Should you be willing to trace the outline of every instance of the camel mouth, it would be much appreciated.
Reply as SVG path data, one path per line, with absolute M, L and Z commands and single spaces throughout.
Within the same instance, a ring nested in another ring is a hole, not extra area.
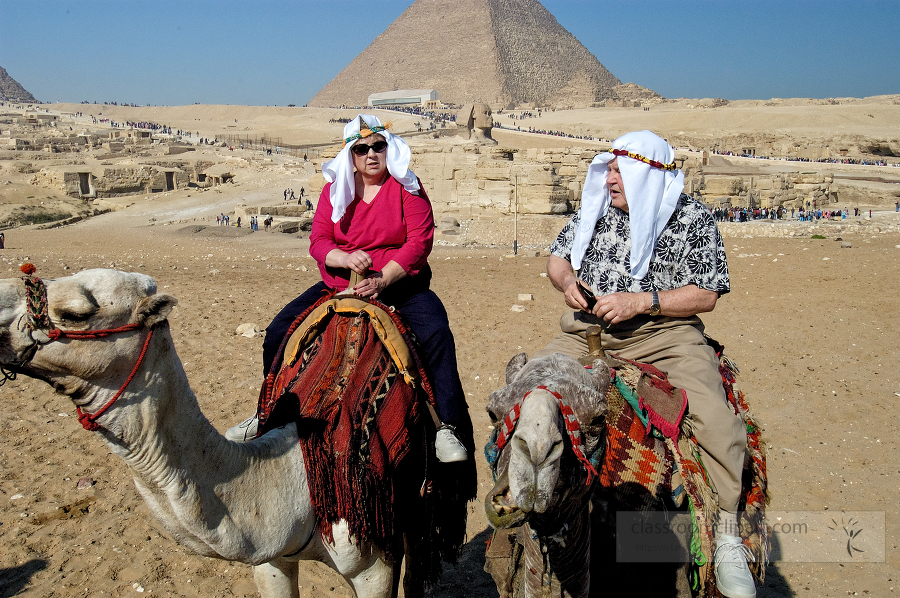
M 523 522 L 527 514 L 519 508 L 513 497 L 508 478 L 508 472 L 504 471 L 488 494 L 484 502 L 486 515 L 491 525 L 498 529 L 515 527 Z
M 511 489 L 507 486 L 503 492 L 496 494 L 491 497 L 491 506 L 498 515 L 506 515 L 520 510 L 513 497 Z

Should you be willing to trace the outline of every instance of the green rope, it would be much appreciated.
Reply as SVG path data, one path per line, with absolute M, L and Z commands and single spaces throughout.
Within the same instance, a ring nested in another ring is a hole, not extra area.
M 688 500 L 688 504 L 691 512 L 692 530 L 692 536 L 690 546 L 693 563 L 698 566 L 691 569 L 691 586 L 694 591 L 699 590 L 699 569 L 707 564 L 706 555 L 703 553 L 699 527 L 697 523 L 697 518 L 692 500 Z
M 633 390 L 622 380 L 620 376 L 615 376 L 615 382 L 616 386 L 622 395 L 629 404 L 644 426 L 648 428 L 648 418 L 639 405 L 639 399 L 637 393 Z

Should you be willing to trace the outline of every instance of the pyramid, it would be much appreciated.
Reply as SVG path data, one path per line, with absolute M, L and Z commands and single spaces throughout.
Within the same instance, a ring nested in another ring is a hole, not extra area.
M 0 101 L 8 101 L 28 103 L 35 103 L 38 101 L 16 81 L 10 76 L 4 68 L 0 67 Z
M 436 89 L 442 103 L 462 105 L 471 102 L 483 102 L 495 107 L 509 108 L 522 104 L 563 108 L 589 107 L 604 101 L 619 99 L 615 88 L 622 83 L 614 76 L 536 0 L 417 0 L 311 100 L 309 107 L 366 106 L 369 94 L 400 89 Z

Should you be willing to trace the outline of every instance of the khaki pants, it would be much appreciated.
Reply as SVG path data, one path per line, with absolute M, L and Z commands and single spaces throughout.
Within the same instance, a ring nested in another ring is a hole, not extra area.
M 603 349 L 634 361 L 649 363 L 666 373 L 671 384 L 686 389 L 689 404 L 688 412 L 701 453 L 701 458 L 718 497 L 719 508 L 731 512 L 737 511 L 741 489 L 741 477 L 746 451 L 746 428 L 740 416 L 736 414 L 727 401 L 718 367 L 719 360 L 703 335 L 704 326 L 698 317 L 680 318 L 639 316 L 621 326 L 603 330 L 601 337 Z M 558 352 L 577 358 L 587 354 L 586 331 L 588 326 L 601 324 L 592 314 L 571 311 L 564 314 L 560 322 L 562 333 L 533 357 L 542 357 Z

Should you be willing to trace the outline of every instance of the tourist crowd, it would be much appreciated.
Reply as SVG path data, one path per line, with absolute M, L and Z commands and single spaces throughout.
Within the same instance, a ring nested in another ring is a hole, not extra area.
M 823 219 L 827 221 L 836 220 L 845 220 L 850 214 L 850 208 L 845 209 L 825 210 L 812 206 L 807 201 L 807 206 L 799 209 L 791 208 L 789 217 L 788 210 L 781 206 L 777 208 L 746 208 L 742 207 L 722 208 L 716 208 L 712 210 L 713 218 L 719 222 L 748 222 L 756 220 L 778 220 L 795 219 L 799 222 L 811 222 L 818 221 Z M 853 208 L 853 216 L 857 217 L 861 214 L 859 208 Z M 900 210 L 900 204 L 895 208 Z M 871 210 L 868 214 L 871 218 Z

